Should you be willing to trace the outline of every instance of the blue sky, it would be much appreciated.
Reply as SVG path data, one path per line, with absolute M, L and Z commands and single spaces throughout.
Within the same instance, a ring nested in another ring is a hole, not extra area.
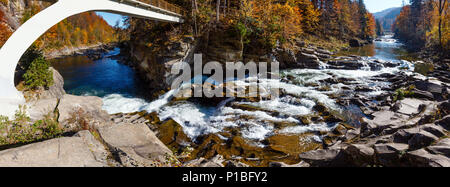
M 109 25 L 114 26 L 115 26 L 118 20 L 119 20 L 121 24 L 119 25 L 122 26 L 123 26 L 123 21 L 122 23 L 123 17 L 124 16 L 117 14 L 102 12 L 97 12 L 97 14 L 101 16 L 107 21 Z
M 364 0 L 364 1 L 369 12 L 373 13 L 381 11 L 389 8 L 396 7 L 401 7 L 402 5 L 403 0 Z M 101 12 L 97 12 L 97 14 L 103 17 L 110 25 L 115 26 L 115 25 L 118 20 L 122 20 L 122 15 L 120 15 L 109 13 Z M 410 0 L 405 0 L 406 4 Z
M 379 12 L 386 9 L 394 7 L 401 7 L 402 5 L 403 0 L 364 0 L 364 1 L 369 12 L 374 13 Z M 405 0 L 405 3 L 408 3 L 409 1 L 410 0 Z

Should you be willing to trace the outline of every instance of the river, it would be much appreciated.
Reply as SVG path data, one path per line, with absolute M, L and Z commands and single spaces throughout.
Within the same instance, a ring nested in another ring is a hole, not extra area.
M 404 61 L 398 60 L 399 56 L 404 55 L 401 45 L 389 36 L 385 37 L 371 45 L 360 48 L 353 48 L 338 55 L 354 55 L 367 56 L 364 61 L 380 60 L 385 61 L 394 61 L 404 68 L 392 67 L 384 67 L 375 71 L 371 71 L 369 66 L 354 70 L 324 69 L 298 69 L 282 71 L 283 77 L 294 77 L 289 81 L 278 80 L 268 82 L 268 84 L 278 84 L 285 91 L 287 95 L 274 100 L 255 102 L 239 102 L 232 99 L 226 101 L 238 105 L 245 105 L 255 107 L 262 110 L 247 110 L 230 106 L 222 103 L 217 106 L 206 106 L 196 102 L 184 101 L 169 103 L 172 91 L 151 102 L 145 99 L 146 89 L 141 85 L 146 85 L 139 78 L 132 68 L 122 64 L 113 57 L 119 53 L 119 49 L 109 52 L 100 60 L 92 61 L 84 57 L 70 57 L 54 60 L 53 65 L 62 75 L 65 80 L 65 89 L 69 94 L 82 95 L 93 95 L 103 98 L 104 104 L 103 108 L 110 114 L 119 113 L 129 113 L 139 111 L 157 112 L 162 120 L 173 119 L 181 125 L 185 133 L 193 139 L 204 134 L 217 133 L 230 128 L 239 129 L 242 137 L 259 142 L 266 138 L 278 133 L 284 134 L 331 131 L 337 123 L 316 122 L 306 125 L 300 120 L 298 116 L 310 116 L 315 113 L 313 108 L 319 103 L 325 105 L 328 109 L 346 117 L 349 123 L 355 126 L 363 115 L 359 109 L 341 107 L 337 101 L 340 96 L 348 94 L 357 86 L 370 88 L 369 90 L 359 93 L 368 97 L 383 94 L 382 87 L 389 87 L 389 83 L 377 80 L 372 78 L 385 73 L 394 74 L 400 71 L 408 71 L 412 70 L 412 65 Z M 332 78 L 352 80 L 351 86 L 341 83 L 331 83 L 327 81 Z M 274 124 L 282 122 L 298 124 L 294 126 L 278 127 Z M 320 134 L 311 137 L 312 141 L 321 142 Z M 346 90 L 349 86 L 353 87 L 347 94 Z M 270 113 L 264 111 L 274 111 L 277 113 Z

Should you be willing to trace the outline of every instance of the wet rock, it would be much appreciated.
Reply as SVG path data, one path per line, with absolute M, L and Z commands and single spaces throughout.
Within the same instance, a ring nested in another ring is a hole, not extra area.
M 365 65 L 361 62 L 357 60 L 340 60 L 336 61 L 330 61 L 327 63 L 334 66 L 330 67 L 332 69 L 338 69 L 353 70 L 357 70 L 363 68 Z
M 308 151 L 316 149 L 321 148 L 321 144 L 313 141 L 311 136 L 313 135 L 309 134 L 293 135 L 285 135 L 279 134 L 268 138 L 269 146 L 270 149 L 288 154 L 289 155 L 297 155 L 306 151 Z
M 297 60 L 297 64 L 299 64 L 299 66 L 303 68 L 307 68 L 318 69 L 320 66 L 320 62 L 319 58 L 315 55 L 314 54 L 310 54 L 299 52 L 296 56 Z
M 317 103 L 313 108 L 314 110 L 320 113 L 326 112 L 327 111 L 327 107 L 324 105 L 320 103 Z
M 115 125 L 101 128 L 98 130 L 101 137 L 114 155 L 119 160 L 121 164 L 127 167 L 144 166 L 148 166 L 152 167 L 157 166 L 169 166 L 177 164 L 178 161 L 173 156 L 171 151 L 163 144 L 145 124 L 126 124 L 122 125 Z
M 400 162 L 400 160 L 402 156 L 408 149 L 408 144 L 390 143 L 386 143 L 388 144 L 378 144 L 374 145 L 374 149 L 376 154 L 377 163 L 381 164 L 381 165 L 389 167 L 398 166 Z
M 428 146 L 435 142 L 439 140 L 439 138 L 432 134 L 428 132 L 424 131 L 420 131 L 420 132 L 414 134 L 408 142 L 409 145 L 411 149 L 415 150 L 418 149 Z
M 406 153 L 405 157 L 409 162 L 412 166 L 413 165 L 421 167 L 450 167 L 450 160 L 448 157 L 440 155 L 435 155 L 428 152 L 424 149 L 418 149 L 420 150 L 413 151 Z
M 334 133 L 336 135 L 344 135 L 346 134 L 348 129 L 341 123 L 339 124 L 333 129 L 332 133 Z
M 158 129 L 158 133 L 157 135 L 160 140 L 166 145 L 176 149 L 178 151 L 187 146 L 190 145 L 191 140 L 190 139 L 184 132 L 182 126 L 172 119 L 169 120 L 159 125 Z

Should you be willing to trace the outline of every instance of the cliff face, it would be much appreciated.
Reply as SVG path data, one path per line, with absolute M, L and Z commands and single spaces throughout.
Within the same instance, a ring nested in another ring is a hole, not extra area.
M 16 30 L 21 24 L 21 20 L 23 16 L 27 9 L 31 8 L 31 1 L 27 0 L 9 0 L 7 4 L 0 3 L 0 11 L 2 11 L 5 15 L 5 20 L 12 31 Z M 39 1 L 33 1 L 34 5 L 36 5 L 41 8 L 44 8 L 50 4 L 45 2 Z
M 25 1 L 23 0 L 15 0 L 13 1 L 7 1 L 9 2 L 7 5 L 0 3 L 0 12 L 1 10 L 4 14 L 4 18 L 7 24 L 10 28 L 12 30 L 16 30 L 20 25 L 20 18 L 21 18 L 26 6 Z

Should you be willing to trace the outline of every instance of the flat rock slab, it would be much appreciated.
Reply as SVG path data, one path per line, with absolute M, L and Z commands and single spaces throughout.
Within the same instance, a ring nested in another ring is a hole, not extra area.
M 96 158 L 91 150 L 93 145 L 88 145 L 82 137 L 64 137 L 31 144 L 24 146 L 6 150 L 0 152 L 0 166 L 5 167 L 106 167 L 107 164 L 96 159 Z M 101 147 L 96 147 L 97 150 L 102 149 Z
M 101 98 L 93 96 L 78 96 L 66 94 L 60 100 L 59 104 L 56 98 L 45 99 L 41 99 L 29 105 L 31 105 L 28 111 L 29 115 L 32 120 L 39 120 L 44 118 L 44 116 L 54 111 L 58 104 L 59 118 L 59 122 L 64 122 L 71 118 L 75 114 L 81 110 L 86 114 L 92 117 L 105 123 L 109 120 L 109 116 L 106 111 L 102 109 L 103 102 Z
M 435 102 L 427 101 L 411 98 L 407 98 L 403 100 L 401 100 L 401 106 L 398 112 L 409 115 L 416 114 L 420 112 L 419 110 L 419 106 L 422 105 L 428 106 L 426 107 L 429 108 L 434 108 L 433 105 L 435 105 Z
M 119 156 L 121 164 L 128 167 L 141 166 L 169 166 L 177 161 L 173 159 L 173 154 L 155 135 L 145 124 L 124 124 L 120 125 L 115 125 L 103 127 L 98 130 L 101 137 L 110 148 L 111 151 Z

